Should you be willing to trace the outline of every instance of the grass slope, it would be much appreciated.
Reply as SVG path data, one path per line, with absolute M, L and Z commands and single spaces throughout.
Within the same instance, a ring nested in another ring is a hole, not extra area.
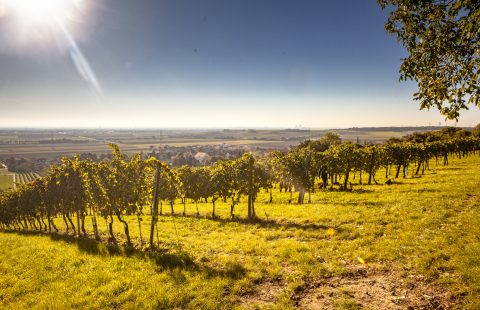
M 459 160 L 452 160 L 450 166 L 434 166 L 423 177 L 399 179 L 392 185 L 372 185 L 356 185 L 353 192 L 320 191 L 313 194 L 311 205 L 288 204 L 289 193 L 274 193 L 274 204 L 267 204 L 268 194 L 262 193 L 256 205 L 259 221 L 250 223 L 241 219 L 230 221 L 228 204 L 217 203 L 218 219 L 210 219 L 211 205 L 206 203 L 199 204 L 200 218 L 195 217 L 195 205 L 187 204 L 187 216 L 161 216 L 158 224 L 161 253 L 147 254 L 143 251 L 107 245 L 65 235 L 20 232 L 0 233 L 0 309 L 19 308 L 191 308 L 220 309 L 261 307 L 283 309 L 296 307 L 309 308 L 342 308 L 449 307 L 479 309 L 480 303 L 480 156 Z M 134 240 L 140 248 L 137 217 L 127 217 Z M 142 223 L 143 239 L 147 235 L 150 218 L 145 216 Z M 245 198 L 235 212 L 239 215 L 246 214 Z M 116 220 L 115 230 L 121 240 L 123 227 Z M 102 236 L 106 239 L 106 223 L 99 220 Z M 179 204 L 174 206 L 177 214 L 182 212 L 183 206 Z M 62 220 L 56 219 L 57 226 L 62 227 Z M 162 211 L 171 211 L 165 205 Z
M 5 190 L 13 187 L 13 176 L 10 174 L 0 174 L 0 190 Z

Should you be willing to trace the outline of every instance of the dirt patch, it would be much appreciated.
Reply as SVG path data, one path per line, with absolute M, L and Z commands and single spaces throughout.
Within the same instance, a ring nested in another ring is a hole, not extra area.
M 297 307 L 301 309 L 328 309 L 345 308 L 354 309 L 358 308 L 377 309 L 450 309 L 452 305 L 451 294 L 444 289 L 427 282 L 423 277 L 414 275 L 400 275 L 400 273 L 371 270 L 366 267 L 354 270 L 344 275 L 325 279 L 307 280 L 305 285 L 294 292 L 292 299 Z
M 262 308 L 262 306 L 270 305 L 276 302 L 278 296 L 282 294 L 285 290 L 286 286 L 281 279 L 268 279 L 263 281 L 256 286 L 255 290 L 241 297 L 241 304 L 243 308 L 249 309 L 253 309 Z

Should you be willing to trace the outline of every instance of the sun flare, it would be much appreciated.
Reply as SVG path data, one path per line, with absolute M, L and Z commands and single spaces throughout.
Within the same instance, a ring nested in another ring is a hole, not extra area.
M 74 0 L 5 0 L 6 4 L 5 6 L 8 13 L 19 19 L 24 23 L 31 25 L 40 25 L 49 24 L 55 22 L 63 22 L 71 16 L 74 10 L 80 6 L 82 1 Z

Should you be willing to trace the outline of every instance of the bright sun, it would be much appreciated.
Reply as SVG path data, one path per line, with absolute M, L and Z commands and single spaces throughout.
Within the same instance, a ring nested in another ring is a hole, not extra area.
M 23 22 L 32 25 L 36 25 L 49 24 L 53 22 L 63 22 L 70 17 L 74 9 L 80 5 L 82 1 L 78 0 L 5 0 L 8 12 L 15 16 Z

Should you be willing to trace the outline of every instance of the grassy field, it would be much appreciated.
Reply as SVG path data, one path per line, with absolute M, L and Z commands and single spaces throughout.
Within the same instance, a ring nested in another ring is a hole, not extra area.
M 0 232 L 0 309 L 22 308 L 153 308 L 157 309 L 178 308 L 212 309 L 251 308 L 285 309 L 297 307 L 308 309 L 346 309 L 369 308 L 377 309 L 418 308 L 432 309 L 451 308 L 480 309 L 480 156 L 466 159 L 452 160 L 450 166 L 434 166 L 423 177 L 399 179 L 389 186 L 383 184 L 385 179 L 379 178 L 379 185 L 354 185 L 354 192 L 320 191 L 313 194 L 311 205 L 288 204 L 289 193 L 274 193 L 274 204 L 266 203 L 269 195 L 262 193 L 255 205 L 259 220 L 251 223 L 241 218 L 247 213 L 245 198 L 236 210 L 237 220 L 229 220 L 228 204 L 217 204 L 218 219 L 210 218 L 211 204 L 199 203 L 200 217 L 196 217 L 195 205 L 188 203 L 186 216 L 161 216 L 158 224 L 160 253 L 147 253 L 141 250 L 137 217 L 128 217 L 136 249 L 105 245 L 86 238 L 78 238 L 60 234 Z M 143 239 L 147 235 L 150 218 L 145 216 L 142 223 Z M 123 243 L 122 227 L 116 220 L 115 230 Z M 106 239 L 106 223 L 100 220 L 101 235 Z M 174 211 L 180 215 L 184 206 L 177 204 Z M 169 206 L 163 206 L 163 211 L 171 212 Z M 62 221 L 56 219 L 57 226 L 62 227 Z
M 13 176 L 10 174 L 2 174 L 4 173 L 0 174 L 0 190 L 4 190 L 13 187 Z
M 20 173 L 15 173 L 15 182 L 19 184 L 25 184 L 30 182 L 41 176 L 38 173 L 34 172 L 22 172 Z M 0 173 L 0 190 L 5 190 L 11 188 L 13 188 L 14 177 L 12 173 Z

